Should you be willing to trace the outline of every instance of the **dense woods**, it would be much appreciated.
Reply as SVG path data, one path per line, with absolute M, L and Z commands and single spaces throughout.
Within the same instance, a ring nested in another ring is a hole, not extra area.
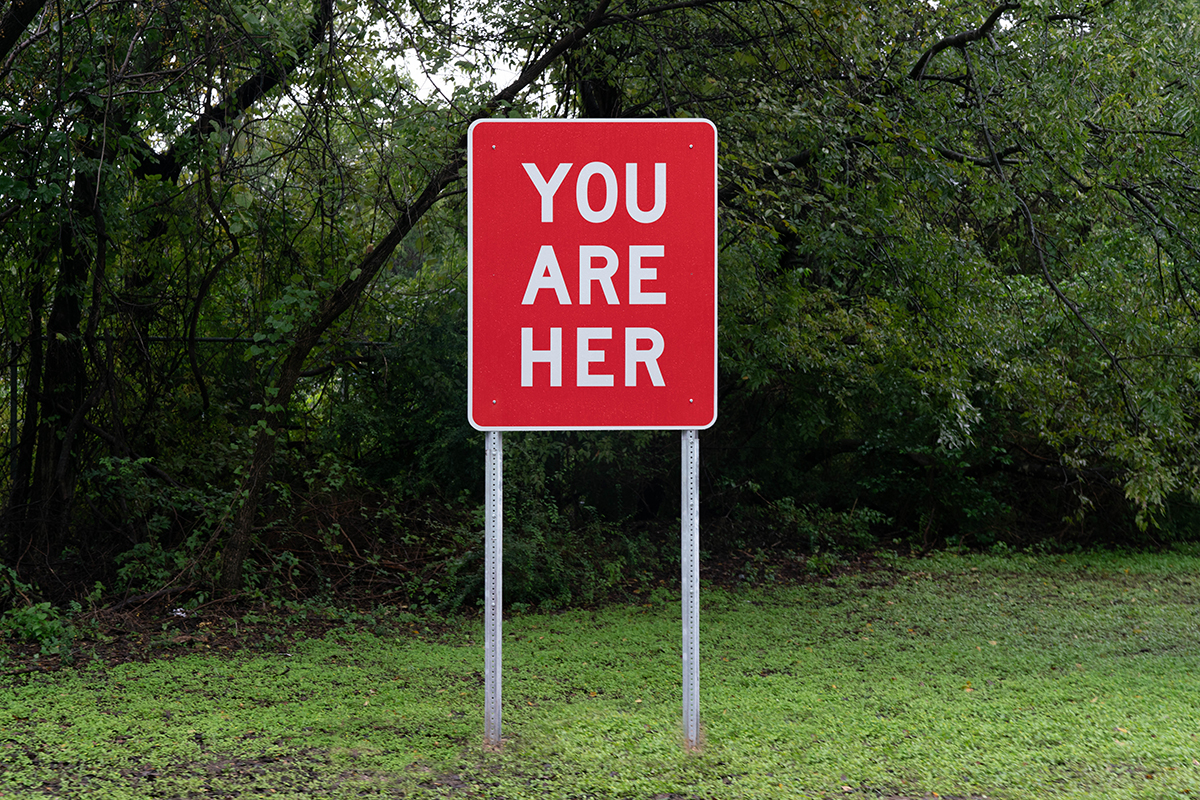
M 1072 546 L 1100 541 L 1152 544 L 1193 537 L 1200 497 L 1200 147 L 1196 7 L 1189 2 L 857 3 L 761 0 L 438 3 L 364 0 L 8 0 L 0 19 L 0 301 L 4 338 L 0 605 L 102 592 L 189 591 L 194 598 L 261 592 L 357 591 L 416 603 L 473 604 L 479 581 L 482 438 L 466 419 L 465 135 L 471 121 L 485 117 L 707 117 L 720 130 L 720 419 L 702 438 L 705 548 L 824 555 L 877 546 Z M 522 603 L 579 599 L 672 558 L 678 513 L 677 433 L 510 434 L 506 468 L 506 593 Z

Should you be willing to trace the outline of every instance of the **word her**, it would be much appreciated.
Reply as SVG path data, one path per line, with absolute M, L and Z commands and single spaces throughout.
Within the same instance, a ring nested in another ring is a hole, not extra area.
M 638 364 L 644 364 L 653 386 L 666 386 L 657 362 L 664 350 L 664 339 L 657 330 L 647 327 L 624 328 L 624 386 L 631 387 L 637 386 Z M 549 365 L 551 387 L 562 387 L 562 327 L 550 327 L 549 349 L 534 350 L 534 328 L 524 326 L 521 330 L 521 387 L 533 387 L 534 363 L 545 363 Z M 591 350 L 591 342 L 595 340 L 612 340 L 614 330 L 610 327 L 581 327 L 576 329 L 576 386 L 610 387 L 614 385 L 614 374 L 591 373 L 591 365 L 605 361 L 605 350 Z M 639 342 L 650 342 L 648 349 L 639 348 Z

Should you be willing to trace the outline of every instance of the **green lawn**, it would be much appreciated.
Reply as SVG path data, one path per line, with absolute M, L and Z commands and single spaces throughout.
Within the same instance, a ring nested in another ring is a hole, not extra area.
M 456 620 L 448 631 L 426 634 L 420 620 L 399 625 L 358 621 L 318 638 L 281 642 L 266 650 L 193 653 L 146 663 L 87 663 L 53 673 L 10 676 L 0 688 L 0 797 L 254 797 L 725 798 L 826 797 L 1151 798 L 1200 796 L 1200 559 L 1193 555 L 1092 554 L 1073 556 L 939 556 L 813 586 L 704 591 L 701 623 L 703 748 L 694 754 L 682 748 L 680 717 L 680 626 L 677 599 L 660 590 L 643 605 L 517 616 L 504 623 L 504 750 L 495 754 L 482 750 L 482 628 L 477 620 Z

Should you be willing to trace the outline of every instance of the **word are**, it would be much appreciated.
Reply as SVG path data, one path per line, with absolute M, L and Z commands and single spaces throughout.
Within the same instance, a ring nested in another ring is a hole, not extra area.
M 602 245 L 580 245 L 578 260 L 578 292 L 580 305 L 591 305 L 593 283 L 598 284 L 608 305 L 620 305 L 613 279 L 619 268 L 619 256 L 613 249 Z M 642 283 L 657 280 L 657 268 L 643 265 L 643 259 L 664 257 L 664 245 L 631 245 L 628 249 L 628 304 L 633 305 L 665 305 L 666 293 L 643 291 Z M 572 301 L 556 254 L 552 245 L 542 245 L 538 254 L 522 300 L 522 305 L 533 305 L 542 289 L 552 290 L 559 305 L 571 305 Z
M 644 366 L 653 386 L 660 387 L 665 385 L 658 363 L 665 347 L 663 336 L 656 329 L 648 327 L 630 327 L 624 329 L 624 386 L 636 387 L 640 364 Z M 549 348 L 542 350 L 534 349 L 534 331 L 532 327 L 522 327 L 521 332 L 521 387 L 534 386 L 534 364 L 545 363 L 549 368 L 549 386 L 562 387 L 563 328 L 554 326 L 549 329 Z M 581 327 L 576 329 L 576 387 L 613 387 L 615 375 L 601 372 L 592 372 L 592 367 L 604 364 L 607 351 L 590 347 L 593 341 L 613 339 L 613 327 Z M 650 345 L 645 348 L 639 346 L 647 341 Z

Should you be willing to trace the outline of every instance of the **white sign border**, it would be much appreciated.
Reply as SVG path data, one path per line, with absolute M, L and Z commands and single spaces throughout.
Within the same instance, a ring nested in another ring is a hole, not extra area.
M 467 369 L 467 416 L 472 427 L 480 431 L 653 430 L 704 430 L 713 426 L 718 416 L 719 286 L 718 194 L 719 190 L 718 170 L 719 134 L 714 123 L 707 118 L 614 118 L 592 119 L 540 118 L 488 118 L 477 120 L 470 125 L 467 136 L 467 285 L 468 306 L 467 335 L 468 358 Z M 471 166 L 475 131 L 478 126 L 507 123 L 523 124 L 542 123 L 582 125 L 624 123 L 672 123 L 707 124 L 713 131 L 713 202 L 712 261 L 713 299 L 712 418 L 704 425 L 664 425 L 656 424 L 615 426 L 611 425 L 519 426 L 488 426 L 477 424 L 473 415 L 474 386 L 473 353 L 474 329 L 474 213 L 474 178 Z

